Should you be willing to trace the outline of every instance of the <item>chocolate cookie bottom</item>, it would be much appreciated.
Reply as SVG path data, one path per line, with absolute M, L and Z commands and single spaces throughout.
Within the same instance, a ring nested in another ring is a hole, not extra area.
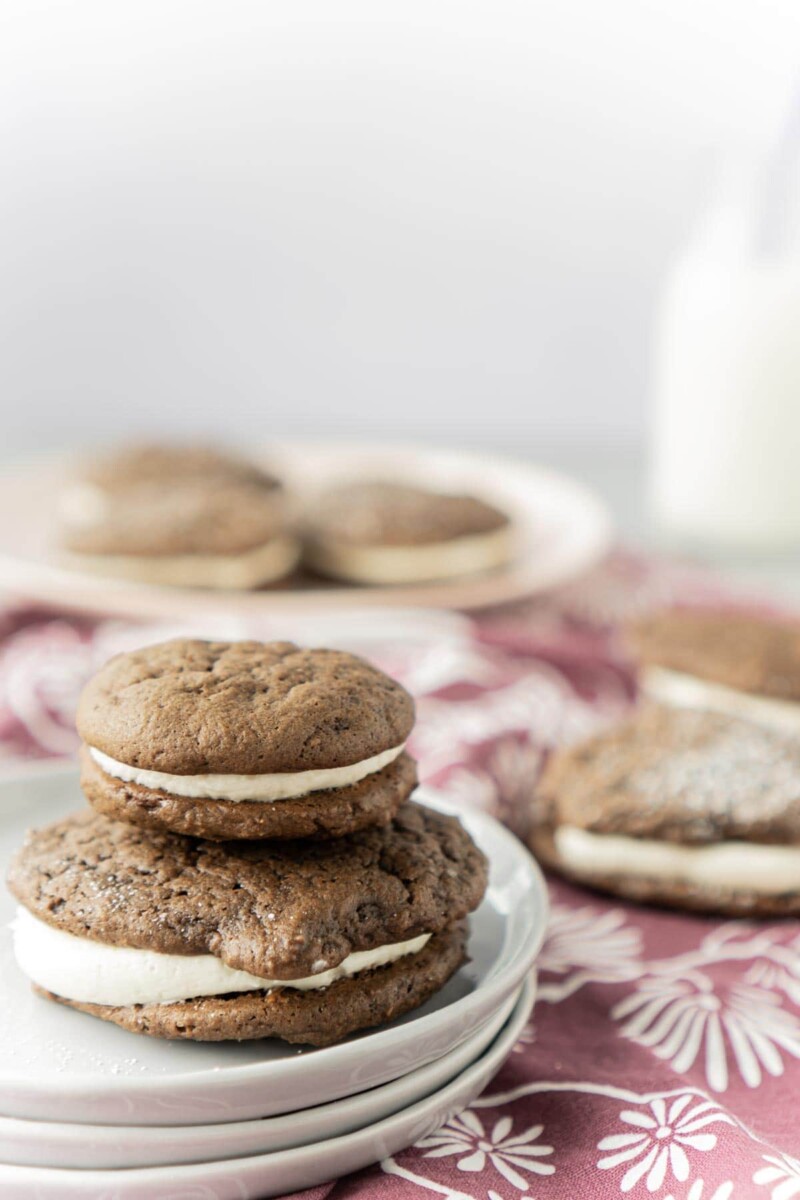
M 318 791 L 305 796 L 268 802 L 189 798 L 123 781 L 105 773 L 83 746 L 81 752 L 81 788 L 95 810 L 115 819 L 147 829 L 172 832 L 213 840 L 246 839 L 336 838 L 373 826 L 387 825 L 417 784 L 416 763 L 406 752 L 383 769 L 348 787 Z
M 33 985 L 38 994 L 116 1024 L 132 1032 L 166 1039 L 204 1041 L 247 1040 L 276 1037 L 290 1043 L 323 1046 L 338 1042 L 355 1032 L 388 1022 L 418 1007 L 436 993 L 466 960 L 466 923 L 461 923 L 431 938 L 421 951 L 374 970 L 338 981 L 326 989 L 303 991 L 288 988 L 201 998 L 173 1003 L 118 1006 L 107 1006 L 73 1002 Z

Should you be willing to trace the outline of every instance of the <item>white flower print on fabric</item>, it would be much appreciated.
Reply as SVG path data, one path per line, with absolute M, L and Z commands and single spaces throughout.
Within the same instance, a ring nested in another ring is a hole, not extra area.
M 428 792 L 438 794 L 459 808 L 474 809 L 497 816 L 499 812 L 499 798 L 496 782 L 483 770 L 459 767 L 448 775 L 444 786 L 433 789 L 428 785 Z
M 489 649 L 476 643 L 467 635 L 457 638 L 435 638 L 424 648 L 418 643 L 407 646 L 401 663 L 399 659 L 399 649 L 395 648 L 394 659 L 389 664 L 393 677 L 401 678 L 404 685 L 416 696 L 422 696 L 455 685 L 469 684 L 482 687 L 490 687 L 501 683 L 504 674 L 503 667 Z
M 607 704 L 607 713 L 577 694 L 565 675 L 549 665 L 538 663 L 529 673 L 509 684 L 467 699 L 455 700 L 424 696 L 417 701 L 418 720 L 413 739 L 413 747 L 426 777 L 451 766 L 459 757 L 459 749 L 477 746 L 513 732 L 528 734 L 535 729 L 537 744 L 550 745 L 578 739 L 598 729 L 623 710 L 623 699 Z
M 494 815 L 524 839 L 529 829 L 532 797 L 540 771 L 543 753 L 540 748 L 520 741 L 518 735 L 512 735 L 501 740 L 492 751 L 484 767 L 458 767 L 447 775 L 439 790 L 444 796 L 457 805 L 475 808 Z
M 729 585 L 716 578 L 705 568 L 669 560 L 645 560 L 632 553 L 616 550 L 588 575 L 562 587 L 545 599 L 538 602 L 537 608 L 549 605 L 559 614 L 596 626 L 617 624 L 675 603 L 718 606 L 722 603 L 730 605 L 732 597 Z
M 519 1036 L 512 1049 L 512 1053 L 524 1053 L 530 1045 L 533 1045 L 536 1041 L 537 1036 L 535 1027 L 531 1022 L 524 1027 Z
M 598 910 L 590 906 L 575 908 L 553 903 L 544 946 L 537 964 L 538 969 L 566 975 L 576 968 L 586 969 L 614 977 L 628 977 L 630 971 L 638 973 L 640 967 L 641 935 L 637 928 L 627 925 L 625 913 L 618 909 Z
M 44 627 L 22 632 L 5 648 L 0 659 L 0 708 L 6 709 L 22 727 L 40 750 L 56 755 L 74 753 L 79 741 L 74 726 L 74 712 L 80 692 L 93 667 L 91 646 L 77 631 L 65 622 L 54 620 Z
M 717 1187 L 711 1192 L 706 1193 L 704 1189 L 705 1185 L 703 1179 L 696 1179 L 685 1194 L 685 1198 L 671 1193 L 665 1196 L 663 1200 L 729 1200 L 733 1194 L 734 1186 L 733 1181 L 726 1181 Z
M 800 1195 L 800 1161 L 787 1155 L 764 1155 L 764 1159 L 769 1165 L 756 1171 L 753 1177 L 753 1182 L 757 1185 L 770 1188 L 770 1200 L 789 1200 Z
M 563 905 L 553 904 L 544 945 L 537 964 L 540 971 L 562 976 L 561 981 L 543 983 L 540 989 L 540 999 L 555 1003 L 572 994 L 587 982 L 615 982 L 637 979 L 642 973 L 641 953 L 642 949 L 641 932 L 635 927 L 627 924 L 625 914 L 617 909 L 602 911 L 589 906 L 573 909 Z
M 600 1170 L 624 1169 L 619 1185 L 621 1193 L 628 1193 L 644 1178 L 648 1192 L 656 1193 L 670 1177 L 681 1183 L 688 1181 L 691 1173 L 689 1152 L 708 1152 L 716 1146 L 718 1136 L 708 1128 L 715 1123 L 734 1124 L 733 1120 L 711 1101 L 701 1100 L 689 1093 L 671 1099 L 659 1097 L 651 1101 L 645 1110 L 623 1110 L 618 1117 L 629 1129 L 603 1138 L 596 1148 L 607 1153 L 596 1162 Z
M 544 1129 L 540 1123 L 514 1135 L 512 1117 L 500 1116 L 489 1133 L 485 1130 L 481 1120 L 473 1110 L 468 1109 L 453 1118 L 436 1133 L 418 1141 L 417 1147 L 426 1151 L 424 1158 L 456 1157 L 456 1167 L 463 1172 L 474 1173 L 484 1171 L 488 1163 L 510 1184 L 520 1191 L 526 1191 L 530 1185 L 524 1174 L 552 1175 L 556 1167 L 538 1160 L 553 1154 L 553 1146 L 537 1143 Z
M 611 1008 L 612 1017 L 623 1022 L 621 1029 L 623 1036 L 652 1051 L 657 1058 L 668 1061 L 676 1072 L 686 1072 L 700 1059 L 709 1088 L 717 1092 L 727 1091 L 732 1071 L 736 1071 L 747 1086 L 757 1088 L 767 1076 L 780 1076 L 784 1072 L 783 1053 L 800 1059 L 800 1020 L 782 1006 L 782 998 L 777 992 L 742 981 L 715 989 L 712 979 L 704 972 L 690 971 L 682 976 L 650 976 L 642 980 L 636 991 Z
M 771 943 L 765 956 L 754 961 L 745 976 L 746 981 L 770 990 L 783 992 L 795 1006 L 800 1007 L 800 938 L 794 938 L 787 944 Z

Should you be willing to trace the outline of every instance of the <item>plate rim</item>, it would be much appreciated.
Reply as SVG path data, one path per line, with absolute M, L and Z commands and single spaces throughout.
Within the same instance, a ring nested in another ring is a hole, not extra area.
M 358 1105 L 353 1127 L 325 1133 L 323 1141 L 357 1132 L 376 1122 L 364 1108 L 374 1103 L 377 1092 L 392 1106 L 380 1120 L 400 1112 L 444 1087 L 475 1062 L 490 1048 L 511 1018 L 521 998 L 525 985 L 525 980 L 466 1041 L 430 1063 L 379 1087 L 290 1113 L 235 1122 L 177 1126 L 128 1125 L 122 1126 L 0 1117 L 0 1138 L 17 1141 L 23 1133 L 26 1152 L 35 1155 L 40 1144 L 56 1139 L 59 1146 L 84 1138 L 94 1153 L 99 1145 L 105 1152 L 118 1145 L 122 1137 L 128 1144 L 132 1135 L 136 1136 L 137 1154 L 161 1154 L 163 1146 L 175 1145 L 175 1136 L 179 1134 L 181 1154 L 195 1153 L 198 1143 L 212 1139 L 209 1156 L 121 1166 L 109 1164 L 98 1167 L 78 1166 L 60 1167 L 54 1164 L 17 1162 L 7 1165 L 48 1166 L 52 1169 L 101 1170 L 143 1169 L 149 1166 L 186 1166 L 298 1149 L 319 1142 L 315 1129 L 306 1128 L 301 1140 L 290 1145 L 258 1148 L 253 1146 L 229 1152 L 224 1138 L 254 1134 L 268 1126 L 291 1122 L 300 1116 L 308 1124 L 319 1124 L 320 1114 L 329 1115 L 341 1106 Z M 535 1001 L 537 979 L 535 969 L 530 976 Z M 351 1123 L 354 1118 L 352 1113 L 346 1119 Z M 285 1136 L 282 1130 L 273 1136 Z
M 374 1124 L 341 1136 L 289 1149 L 207 1163 L 179 1164 L 152 1167 L 90 1170 L 77 1168 L 32 1167 L 13 1164 L 0 1164 L 0 1183 L 8 1172 L 8 1182 L 20 1182 L 34 1187 L 38 1181 L 45 1184 L 77 1183 L 79 1187 L 89 1183 L 99 1188 L 130 1182 L 134 1185 L 157 1185 L 163 1182 L 192 1185 L 214 1168 L 226 1168 L 231 1171 L 256 1169 L 268 1159 L 276 1171 L 295 1165 L 286 1156 L 306 1156 L 312 1153 L 323 1161 L 326 1154 L 348 1147 L 347 1143 L 357 1139 L 368 1147 L 400 1120 L 415 1122 L 429 1109 L 448 1101 L 452 1095 L 467 1089 L 488 1070 L 489 1074 L 474 1098 L 502 1067 L 529 1018 L 535 998 L 531 980 L 525 978 L 517 1002 L 507 1020 L 493 1041 L 479 1057 L 440 1089 Z M 350 1166 L 347 1173 L 360 1169 L 379 1160 L 371 1158 L 362 1161 L 361 1167 Z M 65 1197 L 78 1195 L 70 1189 L 65 1192 Z M 473 1102 L 467 1099 L 462 1108 Z

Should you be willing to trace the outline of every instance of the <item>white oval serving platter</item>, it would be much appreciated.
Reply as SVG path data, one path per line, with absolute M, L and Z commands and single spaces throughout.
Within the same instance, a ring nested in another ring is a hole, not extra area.
M 409 445 L 277 443 L 259 456 L 302 493 L 343 478 L 402 478 L 446 491 L 469 491 L 494 501 L 513 516 L 518 536 L 516 558 L 507 568 L 449 581 L 388 587 L 353 587 L 300 576 L 273 588 L 253 591 L 219 591 L 148 585 L 106 578 L 59 564 L 56 549 L 57 499 L 73 463 L 62 457 L 39 458 L 9 466 L 0 474 L 0 587 L 13 594 L 65 608 L 128 616 L 191 619 L 200 615 L 242 619 L 345 607 L 398 606 L 474 609 L 516 600 L 563 584 L 598 562 L 609 548 L 613 526 L 607 509 L 598 497 L 578 481 L 553 470 L 522 461 Z

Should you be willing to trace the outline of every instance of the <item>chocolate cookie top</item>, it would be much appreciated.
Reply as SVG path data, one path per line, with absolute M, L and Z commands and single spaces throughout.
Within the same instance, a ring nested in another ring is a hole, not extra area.
M 236 454 L 219 450 L 209 444 L 136 444 L 116 452 L 107 453 L 83 463 L 80 472 L 80 481 L 108 491 L 115 491 L 143 484 L 166 484 L 191 480 L 247 483 L 270 489 L 280 487 L 279 481 L 273 474 L 256 463 Z
M 146 831 L 85 811 L 30 834 L 11 864 L 8 882 L 13 895 L 38 918 L 61 930 L 106 943 L 181 955 L 214 954 L 231 967 L 266 977 L 296 980 L 335 966 L 350 954 L 449 928 L 479 904 L 486 885 L 486 860 L 458 821 L 412 803 L 405 805 L 390 825 L 329 842 L 215 843 Z
M 62 530 L 62 544 L 73 553 L 154 556 L 241 554 L 266 543 L 286 531 L 286 513 L 279 489 L 250 482 L 212 478 L 207 479 L 179 478 L 138 483 L 106 493 L 87 517 L 65 519 Z
M 789 700 L 800 700 L 800 623 L 774 620 L 744 614 L 693 609 L 672 609 L 654 615 L 633 625 L 628 632 L 628 640 L 635 655 L 644 666 L 658 666 L 750 693 Z
M 177 639 L 115 656 L 84 687 L 77 713 L 77 729 L 85 742 L 124 764 L 171 774 L 263 774 L 335 768 L 363 761 L 406 741 L 414 722 L 414 702 L 402 686 L 362 659 L 343 651 L 299 648 L 291 642 L 217 642 Z
M 764 843 L 800 843 L 800 740 L 739 719 L 704 711 L 664 707 L 655 704 L 643 706 L 628 722 L 552 756 L 539 783 L 534 808 L 534 824 L 541 827 L 574 826 L 594 832 L 690 843 L 704 843 L 735 839 Z
M 509 516 L 477 497 L 445 494 L 416 487 L 386 482 L 363 482 L 334 487 L 318 497 L 308 514 L 307 521 L 312 536 L 360 546 L 415 546 L 448 541 L 461 537 L 493 533 L 509 525 Z

